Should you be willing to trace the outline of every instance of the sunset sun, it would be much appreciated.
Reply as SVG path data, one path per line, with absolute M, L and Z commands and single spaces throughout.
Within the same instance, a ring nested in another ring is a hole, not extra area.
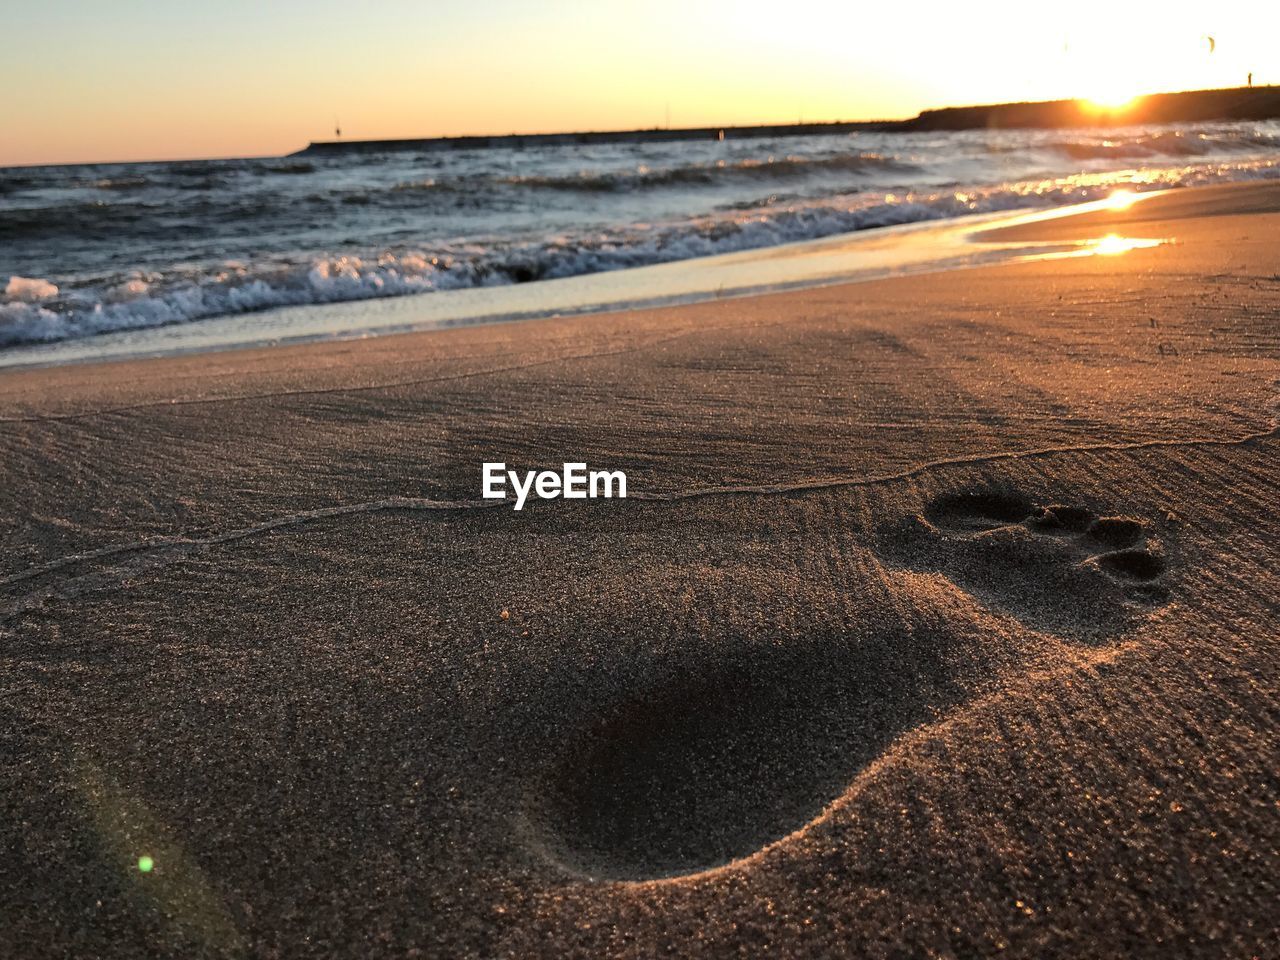
M 1097 110 L 1116 111 L 1133 105 L 1145 88 L 1140 75 L 1107 57 L 1102 63 L 1090 63 L 1088 68 L 1082 71 L 1076 84 L 1079 98 Z
M 1113 87 L 1101 87 L 1095 92 L 1088 94 L 1085 98 L 1090 105 L 1096 108 L 1111 111 L 1119 110 L 1129 106 L 1137 99 L 1137 94 L 1131 90 L 1120 85 Z

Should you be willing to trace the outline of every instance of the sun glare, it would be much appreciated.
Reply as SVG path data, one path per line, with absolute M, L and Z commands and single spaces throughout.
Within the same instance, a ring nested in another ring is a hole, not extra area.
M 1100 90 L 1086 97 L 1086 102 L 1096 110 L 1113 112 L 1125 109 L 1133 105 L 1138 98 L 1136 94 L 1122 89 Z
M 1092 112 L 1113 114 L 1125 111 L 1134 106 L 1141 94 L 1161 86 L 1155 64 L 1158 49 L 1164 57 L 1172 56 L 1167 47 L 1148 38 L 1139 38 L 1126 31 L 1106 31 L 1074 38 L 1068 47 L 1063 66 L 1069 74 L 1078 99 Z

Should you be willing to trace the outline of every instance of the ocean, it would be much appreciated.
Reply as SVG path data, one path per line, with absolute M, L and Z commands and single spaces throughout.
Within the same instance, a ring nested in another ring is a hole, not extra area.
M 969 131 L 957 133 L 876 133 L 696 142 L 654 143 L 36 167 L 0 169 L 0 350 L 244 315 L 270 336 L 272 309 L 404 296 L 441 297 L 458 290 L 529 283 L 762 248 L 881 227 L 991 212 L 1061 206 L 1105 197 L 1121 185 L 1137 192 L 1238 180 L 1280 177 L 1280 122 L 1175 125 L 1100 131 Z

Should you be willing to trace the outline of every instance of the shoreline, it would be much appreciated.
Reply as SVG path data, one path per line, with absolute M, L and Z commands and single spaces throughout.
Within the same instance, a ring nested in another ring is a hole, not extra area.
M 391 297 L 279 307 L 188 322 L 8 348 L 0 353 L 0 371 L 62 365 L 133 360 L 273 346 L 331 342 L 500 323 L 521 323 L 552 318 L 674 307 L 903 276 L 980 267 L 1044 256 L 1071 255 L 1072 248 L 1031 241 L 1018 244 L 982 239 L 1004 228 L 1084 216 L 1112 204 L 1106 199 L 1036 210 L 1015 210 L 905 223 L 748 250 L 522 284 L 435 291 Z M 1171 191 L 1155 190 L 1135 194 L 1123 189 L 1116 192 L 1136 204 Z M 1218 185 L 1185 189 L 1217 189 Z
M 541 157 L 463 155 L 425 160 L 412 154 L 369 157 L 354 168 L 336 161 L 237 164 L 233 169 L 112 170 L 17 180 L 10 231 L 33 239 L 15 251 L 8 284 L 0 295 L 0 366 L 110 356 L 133 356 L 496 319 L 688 302 L 710 295 L 744 293 L 891 273 L 900 266 L 871 240 L 850 240 L 843 262 L 822 242 L 812 258 L 774 258 L 767 251 L 819 238 L 840 245 L 842 236 L 893 237 L 913 223 L 945 226 L 978 214 L 1060 208 L 1127 189 L 1144 191 L 1275 178 L 1280 171 L 1280 126 L 1241 123 L 1100 134 L 937 135 L 911 146 L 895 135 L 872 135 L 863 143 L 809 137 L 782 158 L 776 143 L 687 146 L 629 151 L 557 150 Z M 240 207 L 243 215 L 225 249 L 213 239 Z M 135 224 L 116 238 L 94 227 L 120 218 Z M 906 257 L 913 271 L 936 255 L 920 244 Z M 85 237 L 75 237 L 77 204 L 86 204 Z M 184 199 L 192 188 L 205 199 L 184 214 Z M 967 249 L 962 256 L 976 262 L 999 258 Z M 267 216 L 273 202 L 289 212 Z M 545 223 L 535 211 L 549 203 Z

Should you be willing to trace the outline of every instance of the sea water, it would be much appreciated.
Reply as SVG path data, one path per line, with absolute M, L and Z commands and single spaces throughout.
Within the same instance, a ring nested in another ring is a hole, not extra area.
M 0 350 L 242 316 L 238 337 L 269 339 L 280 308 L 394 297 L 447 297 L 451 291 L 524 284 L 755 249 L 880 227 L 997 211 L 1046 208 L 1100 199 L 1121 186 L 1138 191 L 1280 176 L 1280 122 L 1163 125 L 1102 131 L 976 131 L 941 133 L 854 133 L 841 135 L 472 150 L 411 151 L 279 158 L 0 168 Z M 93 355 L 90 342 L 77 355 Z

